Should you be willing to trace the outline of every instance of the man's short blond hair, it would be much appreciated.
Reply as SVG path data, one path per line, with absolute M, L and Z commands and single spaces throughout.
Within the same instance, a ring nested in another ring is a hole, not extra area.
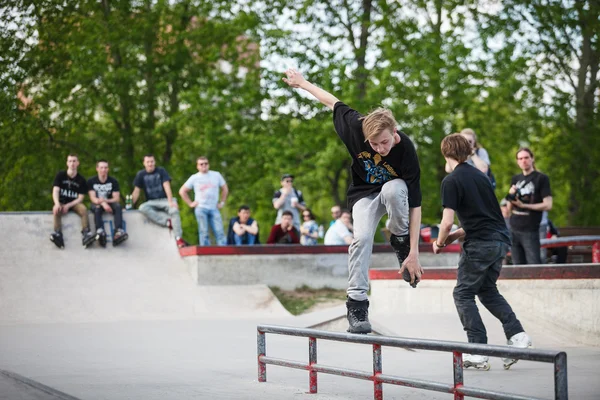
M 392 113 L 389 109 L 382 108 L 378 108 L 367 115 L 361 118 L 363 122 L 362 128 L 365 139 L 366 142 L 373 137 L 378 135 L 382 132 L 387 129 L 393 134 L 397 126 L 397 123 Z

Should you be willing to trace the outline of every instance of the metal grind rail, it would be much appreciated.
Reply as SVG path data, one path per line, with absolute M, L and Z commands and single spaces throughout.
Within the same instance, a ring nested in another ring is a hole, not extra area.
M 395 337 L 364 335 L 271 325 L 257 325 L 258 382 L 266 382 L 266 365 L 270 364 L 309 371 L 309 393 L 317 393 L 317 373 L 325 373 L 354 378 L 373 381 L 374 387 L 374 400 L 383 400 L 383 383 L 454 394 L 454 400 L 461 400 L 468 396 L 485 399 L 502 400 L 542 400 L 533 397 L 487 390 L 464 385 L 462 354 L 465 353 L 549 363 L 554 363 L 554 400 L 568 400 L 567 357 L 565 352 L 531 349 L 522 349 L 505 346 Z M 381 346 L 385 346 L 445 352 L 452 352 L 452 359 L 454 383 L 450 384 L 383 374 Z M 373 373 L 317 364 L 317 339 L 373 345 Z M 270 357 L 266 355 L 266 333 L 305 337 L 309 337 L 308 356 L 308 364 L 301 362 Z

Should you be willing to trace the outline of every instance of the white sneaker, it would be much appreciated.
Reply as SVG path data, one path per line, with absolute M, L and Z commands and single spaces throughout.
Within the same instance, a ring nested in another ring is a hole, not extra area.
M 528 348 L 532 346 L 532 342 L 530 337 L 524 332 L 519 333 L 514 335 L 507 341 L 507 345 L 512 347 L 521 348 Z M 514 364 L 518 361 L 518 359 L 504 358 L 503 357 L 504 369 L 507 370 Z
M 481 355 L 463 354 L 463 368 L 474 368 L 484 370 L 490 370 L 489 357 Z

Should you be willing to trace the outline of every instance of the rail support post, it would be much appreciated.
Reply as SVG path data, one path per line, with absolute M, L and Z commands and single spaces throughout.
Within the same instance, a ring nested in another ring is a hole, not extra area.
M 567 356 L 565 352 L 561 352 L 556 356 L 554 364 L 554 370 L 555 392 L 555 400 L 568 400 L 568 390 L 567 367 Z
M 317 364 L 317 343 L 316 338 L 309 337 L 309 393 L 317 393 L 318 388 L 317 371 L 313 370 L 313 365 Z
M 464 400 L 464 395 L 457 392 L 457 389 L 463 386 L 464 383 L 463 378 L 463 366 L 462 353 L 458 352 L 453 352 L 453 365 L 454 387 L 454 400 Z
M 258 382 L 266 382 L 266 364 L 261 361 L 261 357 L 266 355 L 266 342 L 265 333 L 257 329 L 257 337 L 258 369 Z
M 382 373 L 382 362 L 381 345 L 377 344 L 373 344 L 373 371 L 374 393 L 374 400 L 383 400 L 383 383 L 377 380 L 378 376 Z

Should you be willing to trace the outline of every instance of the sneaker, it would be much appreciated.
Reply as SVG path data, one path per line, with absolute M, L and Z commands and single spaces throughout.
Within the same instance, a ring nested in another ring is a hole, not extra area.
M 519 333 L 514 335 L 507 341 L 507 345 L 512 347 L 521 348 L 528 348 L 532 346 L 532 342 L 530 337 L 524 332 Z M 504 369 L 507 370 L 514 364 L 518 361 L 518 359 L 504 358 L 503 357 Z
M 188 243 L 183 240 L 184 239 L 180 237 L 176 239 L 176 243 L 178 248 L 182 248 L 188 246 Z
M 356 301 L 350 298 L 349 297 L 346 304 L 347 306 L 347 317 L 349 324 L 349 328 L 346 330 L 350 333 L 368 334 L 372 331 L 370 323 L 368 317 L 369 300 L 360 301 Z
M 410 252 L 410 239 L 409 235 L 400 235 L 400 236 L 392 234 L 390 238 L 390 243 L 396 254 L 400 267 L 401 268 L 404 261 L 408 256 Z M 407 282 L 415 289 L 418 283 L 419 283 L 420 279 L 416 278 L 412 284 L 410 284 L 411 280 L 410 272 L 406 268 L 403 272 L 403 279 Z
M 485 371 L 490 370 L 489 357 L 481 355 L 463 354 L 463 368 L 473 368 L 480 369 Z

